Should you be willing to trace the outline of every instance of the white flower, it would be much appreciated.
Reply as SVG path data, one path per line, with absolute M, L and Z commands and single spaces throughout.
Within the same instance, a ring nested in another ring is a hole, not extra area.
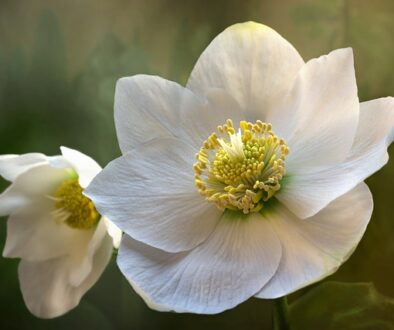
M 76 306 L 85 292 L 97 281 L 110 259 L 114 246 L 119 245 L 121 233 L 117 227 L 99 215 L 93 204 L 82 192 L 101 168 L 93 159 L 75 150 L 61 147 L 62 156 L 49 157 L 38 153 L 0 156 L 0 175 L 13 183 L 0 196 L 0 216 L 10 215 L 7 225 L 7 237 L 3 253 L 3 257 L 21 258 L 18 271 L 22 294 L 28 308 L 34 315 L 44 318 L 52 318 L 65 313 Z
M 115 117 L 118 139 L 123 155 L 109 164 L 93 181 L 86 191 L 101 213 L 109 217 L 126 233 L 120 247 L 118 263 L 124 275 L 150 306 L 158 309 L 200 313 L 217 313 L 233 307 L 251 297 L 272 298 L 283 296 L 332 274 L 351 254 L 360 240 L 370 219 L 373 206 L 371 194 L 363 180 L 383 166 L 388 160 L 387 147 L 393 140 L 394 98 L 384 98 L 359 104 L 351 49 L 341 49 L 305 63 L 295 49 L 275 31 L 263 25 L 250 22 L 229 27 L 214 40 L 203 53 L 196 64 L 185 88 L 173 82 L 154 76 L 139 75 L 118 80 L 115 99 Z

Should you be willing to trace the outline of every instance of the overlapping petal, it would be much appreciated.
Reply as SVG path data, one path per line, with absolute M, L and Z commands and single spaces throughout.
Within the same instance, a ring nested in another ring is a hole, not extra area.
M 79 183 L 82 188 L 86 188 L 95 176 L 101 171 L 101 167 L 97 163 L 97 162 L 90 157 L 76 150 L 72 149 L 62 146 L 61 151 L 64 157 L 74 169 L 78 173 L 78 177 Z
M 111 237 L 113 241 L 113 247 L 116 249 L 118 249 L 120 245 L 122 236 L 122 231 L 111 221 L 105 217 L 102 217 L 101 221 L 103 221 L 106 225 L 108 235 L 111 236 Z
M 48 163 L 47 157 L 40 153 L 27 153 L 29 154 L 17 155 L 0 155 L 0 176 L 9 181 L 14 181 L 19 175 L 33 167 L 38 165 L 42 165 Z
M 286 168 L 288 173 L 296 175 L 307 172 L 315 168 L 339 163 L 345 159 L 353 142 L 357 127 L 359 114 L 359 104 L 355 76 L 352 50 L 350 48 L 336 50 L 327 55 L 311 60 L 304 65 L 297 75 L 293 88 L 281 107 L 276 111 L 272 111 L 268 117 L 268 122 L 271 122 L 277 135 L 284 138 L 291 151 L 286 159 Z
M 7 235 L 3 255 L 5 257 L 25 259 L 31 261 L 42 261 L 70 254 L 74 250 L 79 251 L 82 253 L 93 234 L 93 230 L 86 230 L 82 231 L 73 229 L 65 224 L 57 222 L 52 213 L 54 211 L 51 200 L 44 198 L 40 200 L 36 200 L 35 203 L 29 205 L 12 213 L 9 218 L 7 224 Z
M 56 188 L 67 176 L 67 174 L 64 169 L 58 168 L 54 168 L 47 164 L 35 166 L 28 171 L 21 174 L 14 180 L 13 184 L 4 191 L 0 196 L 0 216 L 3 215 L 3 216 L 11 214 L 14 210 L 33 202 L 38 197 L 50 195 Z
M 79 265 L 74 263 L 73 259 L 67 256 L 40 262 L 33 262 L 25 260 L 21 261 L 18 270 L 22 293 L 26 304 L 29 310 L 35 315 L 42 318 L 51 318 L 59 316 L 77 306 L 82 296 L 97 280 L 104 270 L 112 254 L 112 241 L 109 236 L 105 236 L 101 244 L 95 252 L 91 272 L 77 287 L 70 282 L 70 275 Z
M 205 50 L 198 60 L 190 76 L 187 87 L 197 94 L 203 96 L 212 88 L 222 88 L 238 102 L 249 120 L 254 121 L 258 119 L 264 121 L 267 113 L 276 109 L 282 98 L 290 89 L 297 73 L 304 63 L 301 57 L 292 45 L 269 27 L 253 22 L 249 22 L 241 24 L 236 24 L 228 28 L 216 37 Z
M 142 144 L 137 148 L 110 163 L 96 178 L 84 193 L 93 200 L 100 213 L 110 219 L 125 232 L 137 240 L 169 252 L 185 251 L 194 247 L 206 239 L 213 230 L 220 217 L 220 212 L 213 204 L 204 202 L 194 185 L 194 174 L 193 167 L 195 150 L 186 143 L 172 138 L 158 139 Z
M 234 307 L 256 293 L 274 274 L 278 266 L 281 256 L 281 245 L 274 231 L 269 223 L 256 214 L 247 218 L 239 217 L 239 214 L 225 213 L 212 234 L 206 241 L 189 252 L 170 253 L 142 244 L 125 235 L 118 256 L 118 265 L 123 273 L 133 285 L 144 292 L 144 297 L 150 305 L 155 304 L 179 312 L 188 312 L 212 314 Z
M 81 239 L 81 244 L 73 246 L 69 248 L 70 252 L 70 257 L 75 266 L 72 270 L 71 268 L 69 280 L 73 286 L 79 286 L 89 275 L 91 273 L 94 266 L 94 258 L 97 251 L 101 248 L 102 244 L 107 244 L 108 249 L 112 251 L 112 244 L 110 248 L 107 242 L 107 237 L 111 237 L 107 233 L 107 224 L 101 218 L 96 227 L 89 231 L 91 232 L 84 235 L 89 235 L 88 238 L 83 241 Z M 77 233 L 75 236 L 76 241 L 81 233 Z
M 286 178 L 282 188 L 276 196 L 282 202 L 290 209 L 299 216 L 303 218 L 308 217 L 313 215 L 333 200 L 350 190 L 382 167 L 388 160 L 387 148 L 392 142 L 394 138 L 394 99 L 389 97 L 361 103 L 359 122 L 355 138 L 352 146 L 346 159 L 340 164 L 303 173 L 298 173 Z
M 115 121 L 117 134 L 119 143 L 122 153 L 126 153 L 141 143 L 155 138 L 176 137 L 188 139 L 188 135 L 185 135 L 183 130 L 179 128 L 179 121 L 182 111 L 192 111 L 191 109 L 202 106 L 199 100 L 194 96 L 192 92 L 174 82 L 156 76 L 138 75 L 132 77 L 120 79 L 117 83 L 115 95 Z
M 217 125 L 223 124 L 227 118 L 242 119 L 241 111 L 236 101 L 224 91 L 219 89 L 211 89 L 200 99 L 189 90 L 175 83 L 156 76 L 136 75 L 136 76 L 120 79 L 117 84 L 115 96 L 115 121 L 118 139 L 122 153 L 127 153 L 141 143 L 157 138 L 177 138 L 182 139 L 196 148 L 200 147 L 202 142 L 210 135 Z
M 273 277 L 256 296 L 262 298 L 277 298 L 291 293 L 307 285 L 317 281 L 333 273 L 353 252 L 361 238 L 371 217 L 373 206 L 372 196 L 366 184 L 360 183 L 357 187 L 332 202 L 325 208 L 314 216 L 306 220 L 298 218 L 284 207 L 278 207 L 274 213 L 268 213 L 266 217 L 274 229 L 282 244 L 282 257 L 277 272 Z
M 202 107 L 189 109 L 181 113 L 181 119 L 179 125 L 180 128 L 185 130 L 185 134 L 189 136 L 189 140 L 195 151 L 197 151 L 201 148 L 202 144 L 213 132 L 217 132 L 218 125 L 223 125 L 230 118 L 236 126 L 240 121 L 245 119 L 245 115 L 236 100 L 223 89 L 214 88 L 209 90 L 205 96 L 206 97 L 204 105 Z

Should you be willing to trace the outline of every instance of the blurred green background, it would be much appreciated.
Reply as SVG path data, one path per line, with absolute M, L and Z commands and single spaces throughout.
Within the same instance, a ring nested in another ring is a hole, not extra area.
M 0 0 L 0 154 L 38 151 L 48 154 L 58 154 L 60 145 L 76 148 L 98 160 L 102 166 L 120 154 L 116 139 L 113 120 L 113 99 L 115 82 L 120 77 L 141 73 L 156 74 L 184 84 L 199 54 L 218 33 L 233 23 L 254 20 L 273 27 L 295 46 L 306 60 L 345 46 L 353 46 L 360 101 L 394 94 L 394 0 L 284 0 L 280 1 L 258 0 L 195 0 L 152 0 L 148 1 L 128 0 L 65 0 L 61 1 L 41 0 L 30 1 Z M 387 166 L 368 180 L 375 202 L 373 218 L 361 243 L 351 259 L 323 284 L 317 284 L 290 296 L 290 317 L 295 329 L 394 329 L 394 272 L 394 162 L 392 159 Z M 0 329 L 272 329 L 273 301 L 252 299 L 232 310 L 213 316 L 152 312 L 133 291 L 117 269 L 114 258 L 98 283 L 86 294 L 77 308 L 66 315 L 54 320 L 40 320 L 30 315 L 24 305 L 19 288 L 16 271 L 18 260 L 0 258 Z M 3 247 L 6 231 L 6 220 L 0 222 L 0 248 Z M 0 189 L 6 187 L 6 181 L 0 181 Z M 366 282 L 374 284 L 351 284 L 357 282 Z

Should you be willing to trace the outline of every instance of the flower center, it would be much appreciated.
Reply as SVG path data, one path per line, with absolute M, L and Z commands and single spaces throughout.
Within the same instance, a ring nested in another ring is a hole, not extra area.
M 205 196 L 208 201 L 213 202 L 221 209 L 241 210 L 246 214 L 260 211 L 264 205 L 280 188 L 280 181 L 285 173 L 285 158 L 289 150 L 284 140 L 277 137 L 272 130 L 272 125 L 257 121 L 255 124 L 241 120 L 237 133 L 230 118 L 223 126 L 218 126 L 218 134 L 214 132 L 210 135 L 196 155 L 197 161 L 194 165 L 195 175 L 195 184 L 201 195 Z
M 82 194 L 83 190 L 78 181 L 78 178 L 72 178 L 62 182 L 56 191 L 54 197 L 56 210 L 54 214 L 56 218 L 73 228 L 80 229 L 90 229 L 98 223 L 100 216 L 91 200 Z

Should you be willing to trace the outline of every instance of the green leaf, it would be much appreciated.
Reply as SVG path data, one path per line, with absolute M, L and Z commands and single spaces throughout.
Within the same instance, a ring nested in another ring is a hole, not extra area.
M 290 323 L 293 329 L 355 329 L 359 330 L 374 329 L 394 329 L 394 299 L 390 298 L 379 293 L 372 283 L 355 283 L 325 282 L 309 291 L 290 305 Z

